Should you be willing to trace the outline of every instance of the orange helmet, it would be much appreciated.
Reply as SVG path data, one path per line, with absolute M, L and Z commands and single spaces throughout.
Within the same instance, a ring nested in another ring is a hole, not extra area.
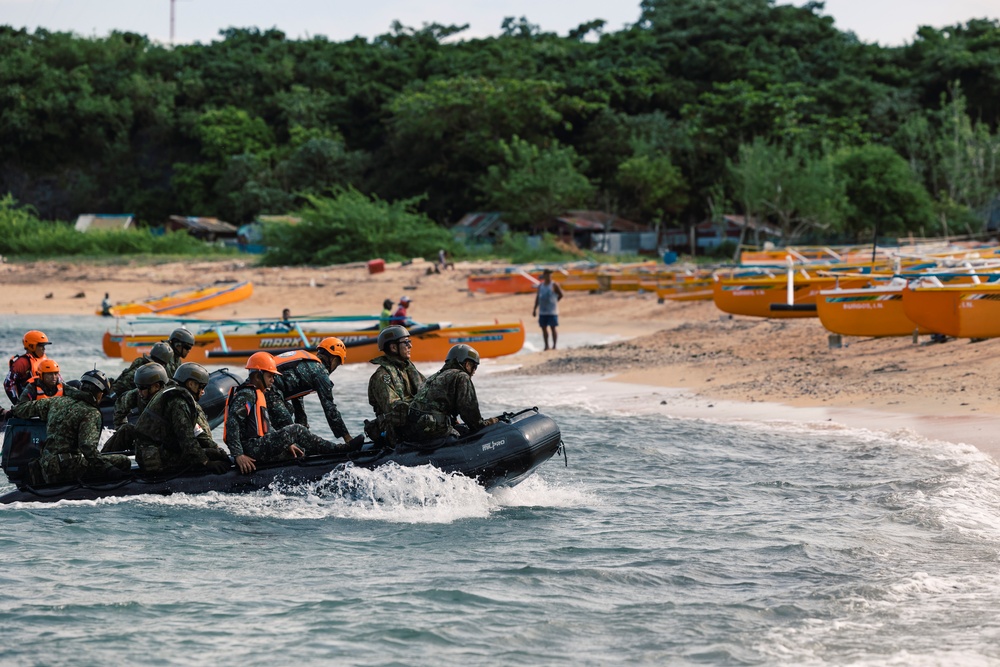
M 342 340 L 336 337 L 329 337 L 322 340 L 319 344 L 318 348 L 324 350 L 333 357 L 339 357 L 342 364 L 346 363 L 347 351 L 346 347 Z
M 35 347 L 40 344 L 51 344 L 45 333 L 37 330 L 32 330 L 25 333 L 23 337 L 23 345 L 26 351 L 34 351 Z
M 269 372 L 276 375 L 281 375 L 276 366 L 273 356 L 269 352 L 259 351 L 250 356 L 245 367 L 247 369 L 252 370 Z
M 60 369 L 58 363 L 51 359 L 46 358 L 39 363 L 38 369 L 39 373 L 59 373 Z

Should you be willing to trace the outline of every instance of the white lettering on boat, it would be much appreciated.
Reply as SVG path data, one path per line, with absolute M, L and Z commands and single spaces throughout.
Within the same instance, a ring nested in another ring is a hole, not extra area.
M 484 443 L 482 446 L 482 451 L 490 451 L 501 446 L 505 445 L 505 439 L 502 439 L 498 441 L 492 441 L 488 443 Z

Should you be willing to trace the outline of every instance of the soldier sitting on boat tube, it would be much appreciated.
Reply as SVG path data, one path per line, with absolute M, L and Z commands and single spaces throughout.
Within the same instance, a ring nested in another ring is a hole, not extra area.
M 202 470 L 223 475 L 230 467 L 229 457 L 212 439 L 207 417 L 198 402 L 210 381 L 209 372 L 198 363 L 186 362 L 179 366 L 168 384 L 151 398 L 135 424 L 136 461 L 145 472 L 156 474 Z
M 365 420 L 365 433 L 378 446 L 392 446 L 398 443 L 400 430 L 406 425 L 409 403 L 426 380 L 410 361 L 412 346 L 412 340 L 406 328 L 401 326 L 389 326 L 379 333 L 377 344 L 383 355 L 369 361 L 378 367 L 369 379 L 368 398 L 377 418 L 373 421 Z
M 319 399 L 329 426 L 335 437 L 340 438 L 346 443 L 351 442 L 351 437 L 333 397 L 333 384 L 329 377 L 340 365 L 346 362 L 347 351 L 343 341 L 335 337 L 327 337 L 320 342 L 315 354 L 302 350 L 286 352 L 275 357 L 278 373 L 270 390 L 265 393 L 272 424 L 276 429 L 295 423 L 309 427 L 303 397 L 315 392 Z
M 333 454 L 348 451 L 349 447 L 345 444 L 332 443 L 314 434 L 300 424 L 292 424 L 272 430 L 265 392 L 271 388 L 278 373 L 274 358 L 269 353 L 261 351 L 250 356 L 245 367 L 250 371 L 247 382 L 231 389 L 226 403 L 224 433 L 223 438 L 240 471 L 245 474 L 255 470 L 257 462 L 270 462 L 296 458 L 306 455 Z
M 173 351 L 167 343 L 157 342 L 152 347 L 148 354 L 144 354 L 133 361 L 128 368 L 124 370 L 112 384 L 113 393 L 117 396 L 121 396 L 136 387 L 135 376 L 139 368 L 151 363 L 157 363 L 164 369 L 164 373 L 169 377 L 168 368 L 175 366 Z
M 429 378 L 410 404 L 405 440 L 417 443 L 440 440 L 444 438 L 465 436 L 497 423 L 497 418 L 483 419 L 472 380 L 480 362 L 480 354 L 467 344 L 457 344 L 449 350 L 445 363 L 440 371 Z M 456 423 L 456 416 L 461 416 L 463 424 Z
M 80 389 L 70 386 L 65 387 L 65 396 L 21 403 L 12 408 L 12 416 L 24 419 L 35 417 L 46 421 L 46 438 L 36 468 L 33 462 L 29 467 L 29 475 L 33 483 L 54 483 L 81 481 L 116 480 L 126 478 L 132 465 L 127 456 L 100 454 L 97 449 L 102 427 L 102 418 L 98 406 L 103 396 L 110 391 L 110 382 L 100 370 L 92 370 L 84 373 L 80 381 Z
M 64 387 L 62 382 L 58 363 L 47 357 L 38 364 L 39 375 L 29 380 L 18 401 L 19 403 L 62 396 L 64 395 Z
M 106 441 L 101 451 L 105 453 L 112 453 L 135 454 L 135 426 L 128 422 L 129 415 L 136 409 L 140 415 L 150 401 L 170 381 L 164 368 L 160 363 L 152 362 L 140 367 L 134 375 L 135 387 L 116 397 L 113 421 L 115 430 L 114 435 Z M 211 433 L 206 419 L 204 423 L 198 420 L 204 432 Z
M 195 339 L 192 333 L 183 326 L 174 330 L 170 335 L 167 342 L 173 353 L 173 360 L 168 364 L 163 364 L 169 376 L 173 377 L 177 369 L 182 363 L 195 344 Z

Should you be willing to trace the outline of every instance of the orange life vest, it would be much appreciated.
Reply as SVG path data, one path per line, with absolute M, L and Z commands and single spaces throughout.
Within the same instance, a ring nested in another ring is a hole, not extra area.
M 263 437 L 269 430 L 269 420 L 267 414 L 267 403 L 263 391 L 254 387 L 256 397 L 255 402 L 254 419 L 258 437 Z M 227 443 L 227 433 L 230 402 L 236 391 L 245 386 L 253 386 L 246 383 L 246 384 L 230 388 L 225 407 L 225 418 L 223 434 L 223 441 Z M 249 402 L 246 406 L 248 416 L 252 413 Z
M 11 357 L 9 361 L 9 372 L 3 382 L 4 390 L 13 403 L 16 403 L 21 393 L 23 393 L 27 380 L 22 380 L 20 376 L 15 376 L 14 371 L 14 366 L 18 359 L 26 356 L 30 364 L 30 373 L 28 380 L 36 378 L 40 376 L 39 366 L 41 362 L 48 358 L 44 355 L 39 359 L 28 353 L 26 354 L 16 354 Z
M 311 361 L 322 364 L 321 360 L 315 355 L 304 350 L 295 350 L 276 355 L 274 358 L 278 369 L 282 374 L 295 368 L 301 363 L 307 361 Z M 311 388 L 296 393 L 285 395 L 284 399 L 288 401 L 299 398 L 314 392 L 315 390 Z
M 58 382 L 56 386 L 56 392 L 53 394 L 48 394 L 41 381 L 41 377 L 33 377 L 28 381 L 27 385 L 34 388 L 34 400 L 39 400 L 48 398 L 59 397 L 64 395 L 63 389 L 64 387 L 63 383 Z

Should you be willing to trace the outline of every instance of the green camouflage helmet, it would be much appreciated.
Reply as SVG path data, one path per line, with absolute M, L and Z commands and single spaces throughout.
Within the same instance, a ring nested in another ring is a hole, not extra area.
M 163 366 L 158 363 L 152 362 L 142 366 L 135 372 L 134 379 L 134 384 L 138 387 L 147 387 L 158 382 L 165 384 L 169 380 L 166 371 Z
M 172 343 L 178 342 L 192 346 L 195 344 L 195 339 L 192 333 L 185 328 L 181 327 L 174 330 L 170 335 L 168 341 Z
M 148 356 L 159 364 L 166 365 L 173 361 L 173 353 L 168 343 L 158 342 L 152 346 Z
M 174 373 L 173 378 L 176 382 L 183 385 L 187 380 L 192 379 L 196 381 L 200 384 L 207 385 L 209 382 L 209 374 L 207 370 L 199 364 L 192 362 L 187 362 L 180 365 Z
M 95 369 L 85 372 L 81 377 L 81 387 L 85 388 L 89 385 L 101 392 L 108 393 L 111 389 L 111 384 L 106 375 L 100 370 Z
M 411 336 L 406 328 L 398 325 L 385 327 L 378 335 L 377 343 L 379 351 L 384 351 L 387 345 Z
M 471 360 L 478 366 L 480 363 L 480 355 L 474 348 L 466 344 L 457 344 L 450 349 L 446 357 L 446 361 L 455 361 L 462 365 L 466 360 Z

